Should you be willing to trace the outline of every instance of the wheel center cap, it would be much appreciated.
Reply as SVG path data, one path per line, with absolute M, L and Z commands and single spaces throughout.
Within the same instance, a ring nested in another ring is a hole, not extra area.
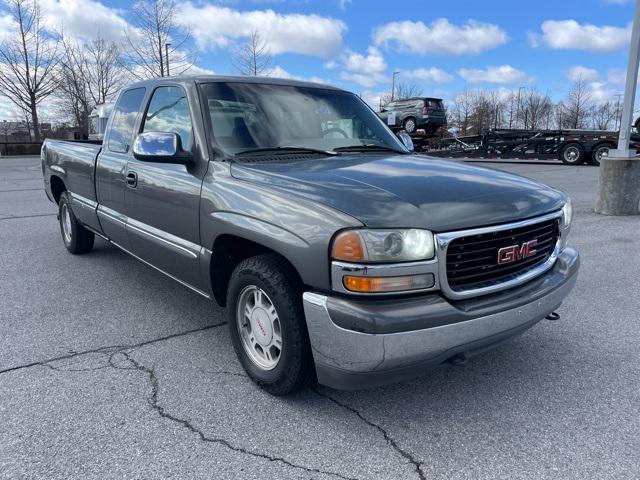
M 273 336 L 273 331 L 270 319 L 266 311 L 260 308 L 256 308 L 251 315 L 251 327 L 258 343 L 263 346 L 266 346 L 270 344 Z

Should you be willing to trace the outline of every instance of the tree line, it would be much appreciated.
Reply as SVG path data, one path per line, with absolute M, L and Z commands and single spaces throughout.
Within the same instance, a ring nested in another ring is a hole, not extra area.
M 88 134 L 90 113 L 98 105 L 112 101 L 125 83 L 132 80 L 178 75 L 194 67 L 197 57 L 191 46 L 191 32 L 176 22 L 177 8 L 175 0 L 140 0 L 134 3 L 129 14 L 130 24 L 119 43 L 99 37 L 84 41 L 46 28 L 39 0 L 5 0 L 6 14 L 13 20 L 16 30 L 0 44 L 0 94 L 10 100 L 22 117 L 33 140 L 41 141 L 39 110 L 44 100 L 56 105 L 58 118 L 69 119 L 84 138 Z M 564 100 L 556 102 L 535 88 L 523 88 L 509 92 L 481 89 L 467 89 L 445 104 L 449 127 L 455 129 L 457 135 L 474 135 L 492 128 L 514 128 L 537 129 L 564 128 L 573 129 L 592 128 L 602 130 L 619 129 L 620 101 L 596 102 L 587 83 L 577 80 Z M 233 49 L 231 63 L 241 75 L 267 75 L 272 73 L 272 59 L 267 42 L 254 30 L 246 41 Z M 383 95 L 380 104 L 404 98 L 422 96 L 422 90 L 413 84 L 396 84 L 394 95 Z
M 69 119 L 84 137 L 88 134 L 88 118 L 95 106 L 111 101 L 126 82 L 132 80 L 167 76 L 171 74 L 181 74 L 194 65 L 196 56 L 186 47 L 191 35 L 175 23 L 176 5 L 175 0 L 142 0 L 135 3 L 131 9 L 132 28 L 125 31 L 123 40 L 117 43 L 98 36 L 85 42 L 69 36 L 65 32 L 46 29 L 41 7 L 38 0 L 6 0 L 6 13 L 12 20 L 16 30 L 0 44 L 0 94 L 7 98 L 21 115 L 34 141 L 41 141 L 39 110 L 44 100 L 54 104 L 61 118 Z
M 130 27 L 125 30 L 121 42 L 109 41 L 99 36 L 83 41 L 67 35 L 64 31 L 52 31 L 46 27 L 39 0 L 5 0 L 6 12 L 17 30 L 0 44 L 0 94 L 8 99 L 20 114 L 32 140 L 39 142 L 42 138 L 39 112 L 44 101 L 54 105 L 57 116 L 70 122 L 84 138 L 89 134 L 89 115 L 97 105 L 113 101 L 121 88 L 129 81 L 183 74 L 195 66 L 197 58 L 192 45 L 190 31 L 177 23 L 177 5 L 175 0 L 139 0 L 133 4 L 128 16 Z M 255 30 L 247 40 L 232 50 L 232 64 L 240 75 L 263 75 L 271 72 L 271 57 L 267 43 Z
M 597 102 L 587 83 L 579 79 L 573 85 L 564 99 L 554 102 L 548 94 L 542 93 L 535 87 L 523 88 L 510 92 L 481 89 L 466 89 L 449 102 L 445 102 L 449 129 L 453 128 L 458 136 L 481 134 L 489 129 L 580 129 L 619 130 L 622 106 L 620 99 L 613 101 Z

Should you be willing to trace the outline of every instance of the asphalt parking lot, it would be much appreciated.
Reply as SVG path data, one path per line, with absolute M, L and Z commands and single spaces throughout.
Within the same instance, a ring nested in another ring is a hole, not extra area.
M 444 366 L 415 381 L 361 392 L 343 392 L 317 387 L 288 398 L 273 398 L 253 385 L 245 376 L 234 355 L 227 333 L 225 311 L 98 239 L 94 252 L 81 257 L 68 254 L 60 240 L 55 208 L 43 194 L 39 159 L 0 159 L 0 478 L 56 479 L 60 478 L 359 479 L 423 479 L 640 478 L 640 218 L 601 217 L 592 212 L 598 169 L 557 164 L 499 164 L 494 166 L 544 181 L 571 194 L 576 209 L 572 243 L 582 251 L 582 272 L 574 293 L 560 309 L 561 321 L 544 321 L 521 337 L 460 367 Z

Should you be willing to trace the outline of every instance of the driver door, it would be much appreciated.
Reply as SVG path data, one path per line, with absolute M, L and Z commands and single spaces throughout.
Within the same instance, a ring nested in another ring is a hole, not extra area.
M 204 170 L 199 163 L 203 160 L 196 158 L 192 165 L 147 162 L 131 157 L 127 165 L 127 177 L 136 179 L 135 183 L 128 183 L 126 193 L 127 227 L 132 253 L 161 270 L 197 289 L 204 290 L 204 284 L 200 274 L 199 262 L 202 251 L 200 244 L 199 219 L 200 192 Z M 181 86 L 166 85 L 158 87 L 154 90 L 141 123 L 141 131 L 171 132 L 179 134 L 184 150 L 194 152 L 192 122 L 186 93 Z

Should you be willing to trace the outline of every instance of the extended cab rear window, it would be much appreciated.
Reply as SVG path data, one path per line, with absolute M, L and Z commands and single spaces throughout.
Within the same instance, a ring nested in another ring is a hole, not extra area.
M 114 110 L 112 123 L 110 129 L 108 143 L 108 148 L 111 152 L 122 153 L 127 153 L 132 142 L 136 120 L 146 93 L 146 88 L 136 88 L 122 93 Z

